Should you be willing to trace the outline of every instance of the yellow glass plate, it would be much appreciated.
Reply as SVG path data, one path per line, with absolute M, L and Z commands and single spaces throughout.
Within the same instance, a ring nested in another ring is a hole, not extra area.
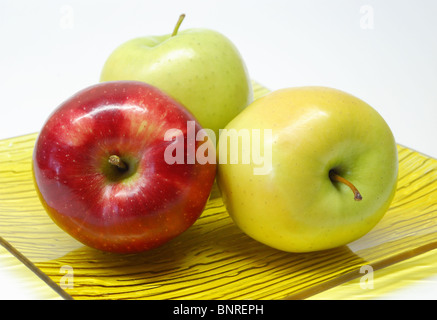
M 397 192 L 389 211 L 376 227 L 362 238 L 346 246 L 327 251 L 297 254 L 279 251 L 258 243 L 241 232 L 233 223 L 225 209 L 218 189 L 215 185 L 210 199 L 202 215 L 194 225 L 182 235 L 159 248 L 140 254 L 123 255 L 101 252 L 82 245 L 65 233 L 52 222 L 45 212 L 38 199 L 33 185 L 31 171 L 31 159 L 36 133 L 0 141 L 0 236 L 62 290 L 74 299 L 284 299 L 298 299 L 307 298 L 343 283 L 364 276 L 360 272 L 361 266 L 370 266 L 374 271 L 437 248 L 437 160 L 431 158 L 405 147 L 398 145 L 400 171 Z M 255 83 L 254 88 L 256 99 L 269 91 Z

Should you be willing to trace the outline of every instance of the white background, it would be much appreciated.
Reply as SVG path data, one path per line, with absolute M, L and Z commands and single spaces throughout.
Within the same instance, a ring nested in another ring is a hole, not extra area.
M 252 78 L 273 90 L 281 88 L 308 85 L 320 85 L 334 87 L 351 93 L 366 101 L 379 111 L 392 129 L 397 142 L 433 157 L 437 157 L 437 40 L 437 0 L 330 0 L 248 1 L 232 0 L 208 1 L 204 0 L 190 1 L 131 1 L 97 1 L 1 0 L 0 8 L 0 139 L 38 132 L 50 113 L 63 101 L 79 90 L 98 82 L 103 63 L 114 48 L 131 38 L 149 35 L 159 35 L 171 32 L 180 13 L 187 14 L 181 29 L 200 27 L 214 29 L 228 36 L 240 50 Z M 433 285 L 414 292 L 424 292 L 424 298 L 437 291 Z M 0 274 L 0 291 L 4 289 Z

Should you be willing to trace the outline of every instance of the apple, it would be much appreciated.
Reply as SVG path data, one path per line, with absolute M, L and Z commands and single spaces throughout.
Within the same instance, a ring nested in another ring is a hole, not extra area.
M 188 229 L 201 214 L 208 199 L 215 178 L 216 162 L 201 164 L 197 162 L 171 163 L 165 159 L 165 153 L 176 145 L 187 154 L 190 147 L 197 151 L 204 143 L 212 145 L 210 140 L 185 143 L 189 134 L 187 122 L 191 122 L 196 133 L 203 129 L 185 107 L 158 89 L 143 82 L 129 81 L 117 81 L 93 85 L 77 93 L 61 104 L 50 116 L 37 137 L 33 155 L 33 173 L 36 189 L 42 203 L 49 215 L 58 226 L 85 245 L 105 251 L 124 253 L 138 252 L 158 247 Z M 168 131 L 180 133 L 173 139 L 164 139 Z
M 225 36 L 215 31 L 207 29 L 189 29 L 178 32 L 179 27 L 185 15 L 181 16 L 172 34 L 157 36 L 139 37 L 123 43 L 112 52 L 106 61 L 102 69 L 100 81 L 129 80 L 143 81 L 159 88 L 177 100 L 190 110 L 203 127 L 213 130 L 216 138 L 223 127 L 248 105 L 253 101 L 253 90 L 246 66 L 239 52 L 233 43 Z
M 310 252 L 343 246 L 361 237 L 372 229 L 380 220 L 388 209 L 396 190 L 398 167 L 396 143 L 389 126 L 376 110 L 363 101 L 347 93 L 335 89 L 323 87 L 300 87 L 277 90 L 255 101 L 230 122 L 222 132 L 218 144 L 219 163 L 217 180 L 227 209 L 234 222 L 249 236 L 271 247 L 288 252 Z M 271 162 L 258 172 L 260 162 L 255 160 L 254 148 L 258 145 L 258 152 Z M 262 138 L 243 143 L 243 137 L 256 130 L 262 130 L 256 134 Z M 230 132 L 237 136 L 240 145 L 232 150 Z M 228 158 L 221 158 L 224 151 Z M 244 163 L 243 159 L 251 160 Z

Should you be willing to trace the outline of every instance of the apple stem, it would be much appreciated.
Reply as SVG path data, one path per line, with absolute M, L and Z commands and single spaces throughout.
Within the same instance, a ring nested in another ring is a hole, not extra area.
M 171 36 L 172 36 L 172 37 L 176 35 L 178 31 L 181 24 L 185 17 L 185 14 L 182 14 L 180 15 L 175 27 Z
M 108 162 L 112 165 L 116 166 L 119 169 L 123 171 L 127 170 L 128 169 L 126 163 L 121 160 L 119 156 L 115 155 L 112 155 L 108 158 Z
M 342 183 L 346 185 L 353 191 L 354 195 L 354 199 L 355 201 L 359 201 L 362 200 L 362 196 L 355 186 L 350 182 L 344 178 L 342 177 L 332 170 L 329 172 L 329 176 L 332 182 L 333 181 L 334 181 Z

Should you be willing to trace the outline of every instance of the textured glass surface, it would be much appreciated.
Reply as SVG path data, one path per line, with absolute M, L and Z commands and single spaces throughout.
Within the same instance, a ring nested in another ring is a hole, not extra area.
M 56 226 L 45 213 L 37 197 L 33 184 L 31 172 L 31 159 L 36 133 L 0 141 L 0 235 L 35 266 L 75 299 L 291 299 L 306 298 L 361 276 L 360 267 L 370 265 L 374 271 L 437 248 L 437 161 L 403 146 L 398 145 L 400 170 L 397 193 L 387 214 L 374 229 L 362 238 L 346 246 L 331 250 L 320 252 L 297 254 L 282 252 L 258 243 L 241 232 L 233 223 L 228 215 L 216 186 L 200 219 L 182 235 L 161 247 L 141 254 L 121 255 L 102 252 L 83 246 Z M 255 83 L 255 97 L 265 94 L 267 90 Z M 70 275 L 69 282 L 65 282 L 66 275 Z
M 307 298 L 310 300 L 324 300 L 328 299 L 337 300 L 367 300 L 372 299 L 431 300 L 435 300 L 434 290 L 437 286 L 437 250 L 432 250 L 399 262 L 382 269 L 377 270 L 370 274 L 364 272 L 357 278 Z M 434 288 L 429 291 L 429 287 Z
M 9 246 L 0 239 L 0 272 L 1 276 L 0 289 L 0 300 L 23 300 L 38 300 L 42 299 L 47 300 L 56 300 L 65 298 L 58 292 L 46 282 L 52 282 L 44 274 L 41 278 L 41 270 L 31 269 L 19 259 L 10 252 L 4 245 Z

